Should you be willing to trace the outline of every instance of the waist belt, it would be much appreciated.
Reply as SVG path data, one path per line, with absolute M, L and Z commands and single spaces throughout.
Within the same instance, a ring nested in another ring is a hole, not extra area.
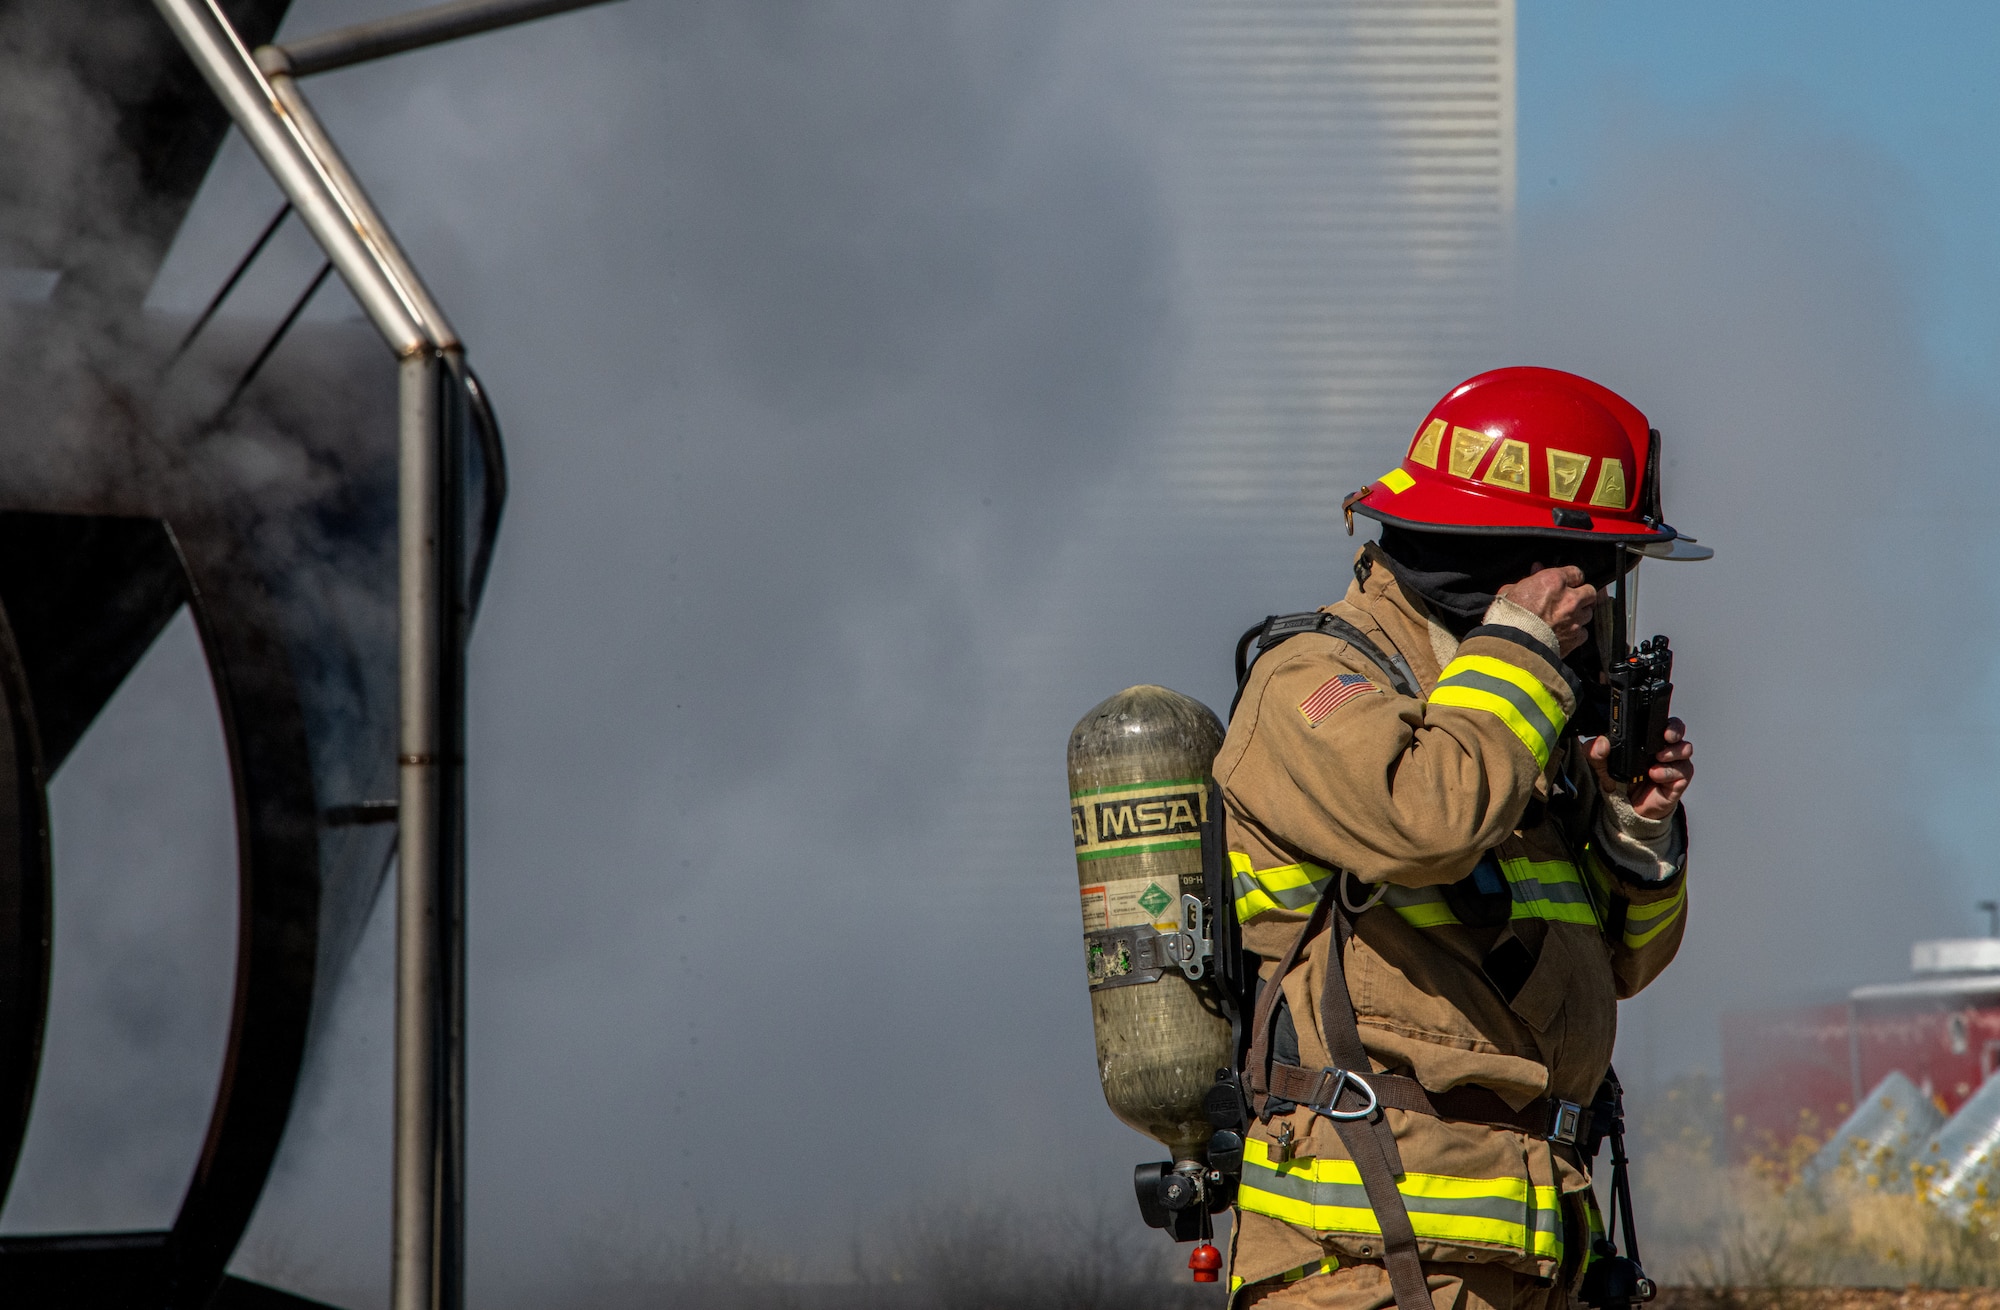
M 1335 1121 L 1368 1118 L 1379 1108 L 1401 1110 L 1451 1121 L 1478 1123 L 1508 1129 L 1563 1145 L 1575 1146 L 1589 1138 L 1591 1111 L 1578 1103 L 1547 1097 L 1537 1098 L 1517 1111 L 1495 1092 L 1479 1086 L 1465 1086 L 1434 1093 L 1410 1077 L 1386 1073 L 1359 1073 L 1334 1067 L 1314 1070 L 1273 1061 L 1269 1067 L 1267 1091 L 1276 1098 L 1297 1103 Z

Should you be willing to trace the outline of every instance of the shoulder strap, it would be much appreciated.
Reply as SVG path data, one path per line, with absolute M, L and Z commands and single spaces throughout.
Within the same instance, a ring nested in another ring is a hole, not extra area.
M 1346 620 L 1322 610 L 1271 616 L 1249 629 L 1240 637 L 1235 650 L 1236 695 L 1231 704 L 1232 718 L 1256 658 L 1289 638 L 1306 633 L 1320 633 L 1336 637 L 1350 645 L 1377 667 L 1396 691 L 1405 696 L 1418 697 L 1417 679 L 1401 653 L 1392 650 L 1386 654 L 1367 636 Z

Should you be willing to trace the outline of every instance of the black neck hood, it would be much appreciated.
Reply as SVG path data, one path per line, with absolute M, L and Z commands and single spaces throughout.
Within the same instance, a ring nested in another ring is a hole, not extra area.
M 1384 524 L 1378 545 L 1391 571 L 1404 589 L 1422 600 L 1440 624 L 1459 637 L 1478 624 L 1501 587 L 1526 577 L 1537 566 L 1578 565 L 1593 585 L 1607 586 L 1617 573 L 1617 547 L 1544 538 L 1423 532 Z

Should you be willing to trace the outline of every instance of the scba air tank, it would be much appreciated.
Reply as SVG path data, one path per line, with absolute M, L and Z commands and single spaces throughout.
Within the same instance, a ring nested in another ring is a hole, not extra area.
M 1072 823 L 1081 896 L 1085 953 L 1101 1081 L 1108 1106 L 1121 1121 L 1167 1145 L 1176 1161 L 1198 1160 L 1215 1129 L 1203 1112 L 1204 1097 L 1233 1056 L 1232 1029 L 1216 982 L 1213 957 L 1205 954 L 1203 830 L 1212 817 L 1211 767 L 1223 739 L 1223 727 L 1207 706 L 1167 688 L 1147 685 L 1123 690 L 1086 713 L 1069 738 L 1068 757 Z

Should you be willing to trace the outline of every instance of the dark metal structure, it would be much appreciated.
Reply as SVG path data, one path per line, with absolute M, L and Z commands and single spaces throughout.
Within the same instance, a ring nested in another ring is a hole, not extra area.
M 305 325 L 300 314 L 325 281 L 334 253 L 280 322 L 248 335 L 211 317 L 297 201 L 278 212 L 197 321 L 156 322 L 143 298 L 231 122 L 172 28 L 147 0 L 0 0 L 0 84 L 33 76 L 40 94 L 0 98 L 0 264 L 54 275 L 53 293 L 31 304 L 0 303 L 0 724 L 0 1199 L 14 1171 L 32 1108 L 48 993 L 52 881 L 46 785 L 98 713 L 182 605 L 192 613 L 215 689 L 234 788 L 238 847 L 238 961 L 227 1050 L 206 1138 L 172 1226 L 164 1231 L 0 1236 L 0 1303 L 10 1307 L 243 1307 L 311 1304 L 224 1274 L 276 1156 L 312 1035 L 389 869 L 410 770 L 443 767 L 447 792 L 462 769 L 462 659 L 453 672 L 490 558 L 506 483 L 497 425 L 457 346 L 426 352 L 421 387 L 366 326 Z M 408 662 L 409 522 L 397 437 L 414 403 L 433 438 L 435 621 L 444 657 L 436 755 L 413 760 L 397 669 Z M 462 812 L 447 799 L 424 842 L 459 879 L 418 925 L 443 977 L 431 1037 L 462 1041 Z M 273 38 L 286 0 L 221 0 L 209 11 L 250 48 Z M 427 1264 L 431 1304 L 458 1303 L 456 1235 L 440 1232 Z M 447 1192 L 463 1184 L 452 1114 L 439 1113 L 446 1137 L 429 1176 Z M 430 25 L 429 41 L 495 26 L 461 3 Z M 462 1062 L 424 1075 L 462 1108 Z M 421 45 L 408 22 L 388 34 L 360 32 L 386 52 Z M 578 6 L 508 2 L 509 21 Z
M 0 1238 L 0 1300 L 11 1306 L 199 1306 L 209 1301 L 257 1202 L 283 1132 L 312 1024 L 358 935 L 387 864 L 395 827 L 371 820 L 394 815 L 365 803 L 393 792 L 393 627 L 364 600 L 340 614 L 330 569 L 317 578 L 285 577 L 295 544 L 387 566 L 370 537 L 394 526 L 380 522 L 379 499 L 392 492 L 378 465 L 372 486 L 307 507 L 340 526 L 279 548 L 244 487 L 217 486 L 211 505 L 86 497 L 0 511 L 0 604 L 8 737 L 0 923 L 6 925 L 4 1112 L 0 1141 L 10 1173 L 28 1122 L 47 986 L 51 887 L 45 783 L 170 617 L 185 603 L 194 613 L 220 708 L 236 796 L 239 857 L 239 937 L 235 998 L 224 1065 L 203 1150 L 169 1231 Z

